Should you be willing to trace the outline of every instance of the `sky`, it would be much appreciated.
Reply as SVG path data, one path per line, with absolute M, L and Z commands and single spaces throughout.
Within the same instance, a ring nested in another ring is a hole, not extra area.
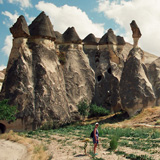
M 107 31 L 108 29 L 112 28 L 115 34 L 118 35 L 123 36 L 126 42 L 133 43 L 131 30 L 130 25 L 131 21 L 135 20 L 141 31 L 142 35 L 139 41 L 139 46 L 144 50 L 155 55 L 160 56 L 160 0 L 42 0 L 0 0 L 0 60 L 0 70 L 6 67 L 12 46 L 12 36 L 9 29 L 16 21 L 19 16 L 22 15 L 24 16 L 26 20 L 28 25 L 43 11 L 48 15 L 54 27 L 54 31 L 58 31 L 63 34 L 67 28 L 73 26 L 76 30 L 81 39 L 85 38 L 88 34 L 93 33 L 97 37 L 101 38 Z

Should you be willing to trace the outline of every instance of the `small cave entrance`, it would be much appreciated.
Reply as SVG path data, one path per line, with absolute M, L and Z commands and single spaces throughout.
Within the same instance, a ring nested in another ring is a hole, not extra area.
M 97 76 L 97 80 L 99 83 L 102 79 L 102 75 L 98 75 L 100 76 Z
M 107 71 L 109 74 L 112 74 L 112 71 L 110 66 Z
M 6 126 L 4 124 L 0 123 L 0 134 L 1 134 L 5 133 L 6 129 Z

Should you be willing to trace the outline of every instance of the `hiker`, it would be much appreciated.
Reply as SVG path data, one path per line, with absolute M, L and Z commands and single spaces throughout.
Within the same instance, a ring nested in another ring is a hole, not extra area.
M 96 123 L 95 126 L 93 133 L 94 133 L 93 137 L 94 149 L 94 154 L 97 155 L 96 150 L 96 148 L 98 144 L 98 125 L 100 124 Z

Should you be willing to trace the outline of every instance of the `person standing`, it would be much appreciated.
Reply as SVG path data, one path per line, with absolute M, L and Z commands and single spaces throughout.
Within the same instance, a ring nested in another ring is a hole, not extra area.
M 98 139 L 99 135 L 98 134 L 98 128 L 99 124 L 97 123 L 95 123 L 95 127 L 93 132 L 94 132 L 93 138 L 94 150 L 94 154 L 97 155 L 96 150 L 99 140 Z

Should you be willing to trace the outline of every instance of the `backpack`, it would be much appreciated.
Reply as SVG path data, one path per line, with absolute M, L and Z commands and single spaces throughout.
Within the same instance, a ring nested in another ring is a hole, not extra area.
M 93 138 L 94 136 L 94 131 L 92 131 L 90 135 L 90 138 Z

